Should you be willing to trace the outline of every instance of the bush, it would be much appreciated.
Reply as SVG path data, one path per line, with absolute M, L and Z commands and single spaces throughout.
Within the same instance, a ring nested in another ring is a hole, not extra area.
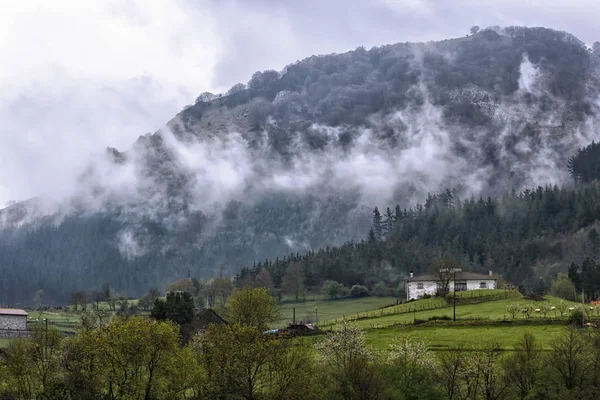
M 552 284 L 550 290 L 550 294 L 556 297 L 562 298 L 571 301 L 576 301 L 576 293 L 575 288 L 570 278 L 565 274 L 559 273 L 556 279 Z
M 328 280 L 323 283 L 322 288 L 322 294 L 326 296 L 331 299 L 336 299 L 343 298 L 348 296 L 348 289 L 342 284 L 338 282 L 330 280 Z
M 374 287 L 372 293 L 375 296 L 379 297 L 383 297 L 392 295 L 392 290 L 389 288 L 387 286 L 384 282 L 378 282 Z
M 579 327 L 583 327 L 585 323 L 587 323 L 589 320 L 586 310 L 582 309 L 582 307 L 580 307 L 571 312 L 571 313 L 568 319 L 569 324 L 572 325 Z
M 361 285 L 353 285 L 351 289 L 350 290 L 350 296 L 354 298 L 364 297 L 369 295 L 369 291 L 368 290 L 365 286 Z
M 398 285 L 398 288 L 396 289 L 396 293 L 399 298 L 405 299 L 406 297 L 405 287 L 405 283 L 404 282 L 400 282 Z
M 433 316 L 428 318 L 428 321 L 442 321 L 440 320 L 449 321 L 453 318 L 447 315 L 443 315 L 441 316 Z

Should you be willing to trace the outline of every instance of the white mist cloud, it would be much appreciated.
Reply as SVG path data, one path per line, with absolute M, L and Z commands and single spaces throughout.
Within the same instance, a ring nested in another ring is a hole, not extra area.
M 55 196 L 72 190 L 73 176 L 82 170 L 93 155 L 102 152 L 105 146 L 128 148 L 139 135 L 158 129 L 197 94 L 210 87 L 219 41 L 215 35 L 212 18 L 184 1 L 104 1 L 94 2 L 33 0 L 3 4 L 0 19 L 0 117 L 3 122 L 0 128 L 0 158 L 2 165 L 0 172 L 0 205 L 11 199 L 21 200 L 42 193 Z
M 0 205 L 12 199 L 20 200 L 42 193 L 57 196 L 73 190 L 73 176 L 87 164 L 89 158 L 109 145 L 126 150 L 139 135 L 156 130 L 199 93 L 206 90 L 223 91 L 237 81 L 246 82 L 255 70 L 281 67 L 296 60 L 315 54 L 346 51 L 360 45 L 371 46 L 402 41 L 426 41 L 466 35 L 471 25 L 485 26 L 518 24 L 539 25 L 570 31 L 590 45 L 598 36 L 595 18 L 600 12 L 600 3 L 591 0 L 538 2 L 476 0 L 423 1 L 383 0 L 372 2 L 323 1 L 219 0 L 176 0 L 168 2 L 157 0 L 105 0 L 92 2 L 31 0 L 3 4 L 0 16 L 0 158 Z
M 531 63 L 527 55 L 525 54 L 522 62 L 519 69 L 520 74 L 518 82 L 518 86 L 520 91 L 527 93 L 532 93 L 539 77 L 539 69 L 535 65 Z

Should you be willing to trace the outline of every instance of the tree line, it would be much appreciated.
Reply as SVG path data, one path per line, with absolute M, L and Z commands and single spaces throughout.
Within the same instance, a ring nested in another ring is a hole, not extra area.
M 597 330 L 584 330 L 570 326 L 545 349 L 536 336 L 528 333 L 514 341 L 513 351 L 505 352 L 493 341 L 482 340 L 481 346 L 469 347 L 460 344 L 445 351 L 432 351 L 424 341 L 400 333 L 390 342 L 387 350 L 375 351 L 367 343 L 365 332 L 347 323 L 335 330 L 312 340 L 305 338 L 292 339 L 263 333 L 279 317 L 276 302 L 267 289 L 247 288 L 235 291 L 230 300 L 229 323 L 214 324 L 182 341 L 180 326 L 185 320 L 174 321 L 175 309 L 168 311 L 172 317 L 160 318 L 169 300 L 156 300 L 166 304 L 153 318 L 137 316 L 110 317 L 99 312 L 83 313 L 81 329 L 72 337 L 64 337 L 53 327 L 35 326 L 29 338 L 13 340 L 0 354 L 0 394 L 3 399 L 112 399 L 116 400 L 147 399 L 344 399 L 510 399 L 519 398 L 570 399 L 595 398 L 600 395 L 600 335 Z M 171 304 L 189 303 L 179 291 L 179 300 L 171 297 Z M 185 305 L 179 315 L 187 313 Z
M 316 291 L 327 280 L 334 280 L 347 286 L 362 285 L 372 289 L 382 281 L 392 290 L 412 271 L 416 274 L 428 272 L 431 261 L 442 256 L 456 259 L 462 268 L 473 272 L 486 273 L 490 270 L 502 275 L 505 280 L 530 291 L 539 284 L 540 274 L 545 285 L 549 286 L 556 275 L 556 265 L 565 272 L 571 263 L 585 263 L 586 282 L 598 282 L 596 267 L 589 263 L 599 254 L 600 242 L 594 224 L 600 217 L 600 184 L 593 182 L 570 188 L 554 186 L 540 187 L 519 193 L 513 192 L 497 198 L 461 199 L 451 190 L 428 196 L 424 204 L 418 204 L 411 208 L 387 208 L 383 214 L 376 208 L 373 213 L 373 223 L 366 239 L 358 242 L 349 242 L 339 247 L 330 247 L 257 263 L 240 271 L 235 278 L 239 281 L 250 280 L 267 272 L 273 288 L 292 293 L 299 289 Z M 591 295 L 598 295 L 598 284 L 589 287 Z

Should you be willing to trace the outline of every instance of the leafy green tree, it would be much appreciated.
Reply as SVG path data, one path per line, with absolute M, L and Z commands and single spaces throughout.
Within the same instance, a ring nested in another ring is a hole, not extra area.
M 534 390 L 540 379 L 544 361 L 542 355 L 542 349 L 535 337 L 530 333 L 526 333 L 522 337 L 514 346 L 514 352 L 506 356 L 502 363 L 505 378 L 514 394 L 522 399 L 527 398 Z
M 213 286 L 216 299 L 218 300 L 221 307 L 225 307 L 226 304 L 229 297 L 233 292 L 234 288 L 230 278 L 222 277 L 216 277 L 208 284 Z
M 465 362 L 465 373 L 464 378 L 466 386 L 467 394 L 470 398 L 475 398 L 496 399 L 501 398 L 507 387 L 507 381 L 504 379 L 500 361 L 502 351 L 494 340 L 485 344 L 480 348 L 473 349 L 467 356 Z
M 133 317 L 128 319 L 117 319 L 103 329 L 94 331 L 94 349 L 103 391 L 112 399 L 131 399 L 135 398 L 160 399 L 171 399 L 182 398 L 188 388 L 184 387 L 174 388 L 170 385 L 170 378 L 178 374 L 177 369 L 186 368 L 191 375 L 196 366 L 190 365 L 179 365 L 182 350 L 179 346 L 178 328 L 176 324 L 138 317 Z
M 333 299 L 343 298 L 348 296 L 348 289 L 342 284 L 338 282 L 330 280 L 328 280 L 323 283 L 322 288 L 322 293 L 328 297 L 328 298 Z
M 408 336 L 402 336 L 394 339 L 390 345 L 390 350 L 388 354 L 388 363 L 390 367 L 388 374 L 394 382 L 395 391 L 399 398 L 404 399 L 412 399 L 414 398 L 429 399 L 439 398 L 436 388 L 433 372 L 438 366 L 433 355 L 429 350 L 423 341 L 415 340 Z
M 280 318 L 280 311 L 276 301 L 271 295 L 268 289 L 264 288 L 257 288 L 245 287 L 244 289 L 236 290 L 229 299 L 229 321 L 232 323 L 238 323 L 243 326 L 250 326 L 262 331 L 268 329 L 270 324 L 276 321 Z
M 463 397 L 463 384 L 462 379 L 464 375 L 465 363 L 465 349 L 462 344 L 444 351 L 438 353 L 438 359 L 436 371 L 437 386 L 444 395 L 446 399 L 458 399 Z
M 207 374 L 207 382 L 201 391 L 204 398 L 232 398 L 255 399 L 261 398 L 286 399 L 318 399 L 322 393 L 317 385 L 317 374 L 310 349 L 305 342 L 293 343 L 287 340 L 267 337 L 253 326 L 235 323 L 228 325 L 211 325 L 205 333 L 198 337 L 196 345 L 197 358 Z
M 559 273 L 557 277 L 553 282 L 550 288 L 549 293 L 553 296 L 557 297 L 571 301 L 576 301 L 576 296 L 575 287 L 572 282 L 566 274 Z
M 42 308 L 42 302 L 44 291 L 41 289 L 39 289 L 39 290 L 35 292 L 34 299 L 34 303 L 37 310 L 41 310 Z
M 350 297 L 356 298 L 368 296 L 369 294 L 368 288 L 363 285 L 353 285 L 350 290 Z
M 151 299 L 148 295 L 145 295 L 139 298 L 137 303 L 139 307 L 143 310 L 147 311 L 151 309 L 153 305 L 153 301 Z
M 388 287 L 384 282 L 378 282 L 373 288 L 373 295 L 379 297 L 383 297 L 390 296 L 393 292 L 393 290 Z
M 304 269 L 301 263 L 296 262 L 289 265 L 284 276 L 283 277 L 281 286 L 284 291 L 285 292 L 294 296 L 296 301 L 298 301 L 300 296 L 304 293 Z
M 564 388 L 570 391 L 577 388 L 585 387 L 588 382 L 590 367 L 590 360 L 588 357 L 589 347 L 582 332 L 575 328 L 569 328 L 561 335 L 552 341 L 551 367 L 557 374 Z
M 195 293 L 195 288 L 191 278 L 183 278 L 173 282 L 167 284 L 165 288 L 165 293 L 174 292 L 186 292 L 192 295 Z
M 180 326 L 182 339 L 185 343 L 190 340 L 192 333 L 195 307 L 194 300 L 190 293 L 186 292 L 168 292 L 164 300 L 157 298 L 154 303 L 151 313 L 151 317 L 159 321 L 171 321 Z
M 362 399 L 381 398 L 388 388 L 381 372 L 377 367 L 375 357 L 372 351 L 366 344 L 364 334 L 360 329 L 345 322 L 340 330 L 329 334 L 320 342 L 315 345 L 319 358 L 319 362 L 329 374 L 332 384 L 329 391 L 328 398 L 340 397 L 346 399 Z
M 430 272 L 435 276 L 438 284 L 440 294 L 444 295 L 449 293 L 450 286 L 450 282 L 454 280 L 455 272 L 459 267 L 459 262 L 453 257 L 436 257 L 431 264 L 429 268 Z
M 25 339 L 16 339 L 11 341 L 5 352 L 3 361 L 9 385 L 9 393 L 19 399 L 47 398 L 59 394 L 63 391 L 63 387 L 61 378 L 60 359 L 63 341 L 62 336 L 54 326 L 46 328 L 40 324 L 35 326 L 31 332 L 31 338 Z
M 270 292 L 273 288 L 273 282 L 271 277 L 269 273 L 264 269 L 260 269 L 254 278 L 253 283 L 253 287 L 258 288 L 265 288 L 269 290 Z
M 515 319 L 516 315 L 520 310 L 521 312 L 521 307 L 519 304 L 513 303 L 512 304 L 508 304 L 506 307 L 507 312 L 511 315 L 512 319 Z

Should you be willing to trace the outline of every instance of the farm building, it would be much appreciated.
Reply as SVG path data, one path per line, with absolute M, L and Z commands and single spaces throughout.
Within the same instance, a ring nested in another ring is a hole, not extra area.
M 205 331 L 212 324 L 227 324 L 227 322 L 214 311 L 212 309 L 204 308 L 196 309 L 195 314 L 193 325 L 193 331 L 196 333 L 201 333 Z
M 28 313 L 21 309 L 8 309 L 0 308 L 0 337 L 4 337 L 17 336 L 22 332 L 26 332 L 27 328 L 27 319 Z
M 318 328 L 312 324 L 308 323 L 306 324 L 291 324 L 286 328 L 277 329 L 273 329 L 263 332 L 263 334 L 270 335 L 275 335 L 287 337 L 304 336 L 316 334 L 318 333 Z
M 488 289 L 495 289 L 497 282 L 497 276 L 493 274 L 490 270 L 488 275 L 465 272 L 457 272 L 455 278 L 450 280 L 448 288 L 449 292 Z M 412 271 L 409 278 L 405 282 L 406 299 L 411 300 L 421 298 L 425 295 L 435 295 L 440 288 L 441 284 L 437 276 L 428 274 L 429 275 L 413 276 Z

